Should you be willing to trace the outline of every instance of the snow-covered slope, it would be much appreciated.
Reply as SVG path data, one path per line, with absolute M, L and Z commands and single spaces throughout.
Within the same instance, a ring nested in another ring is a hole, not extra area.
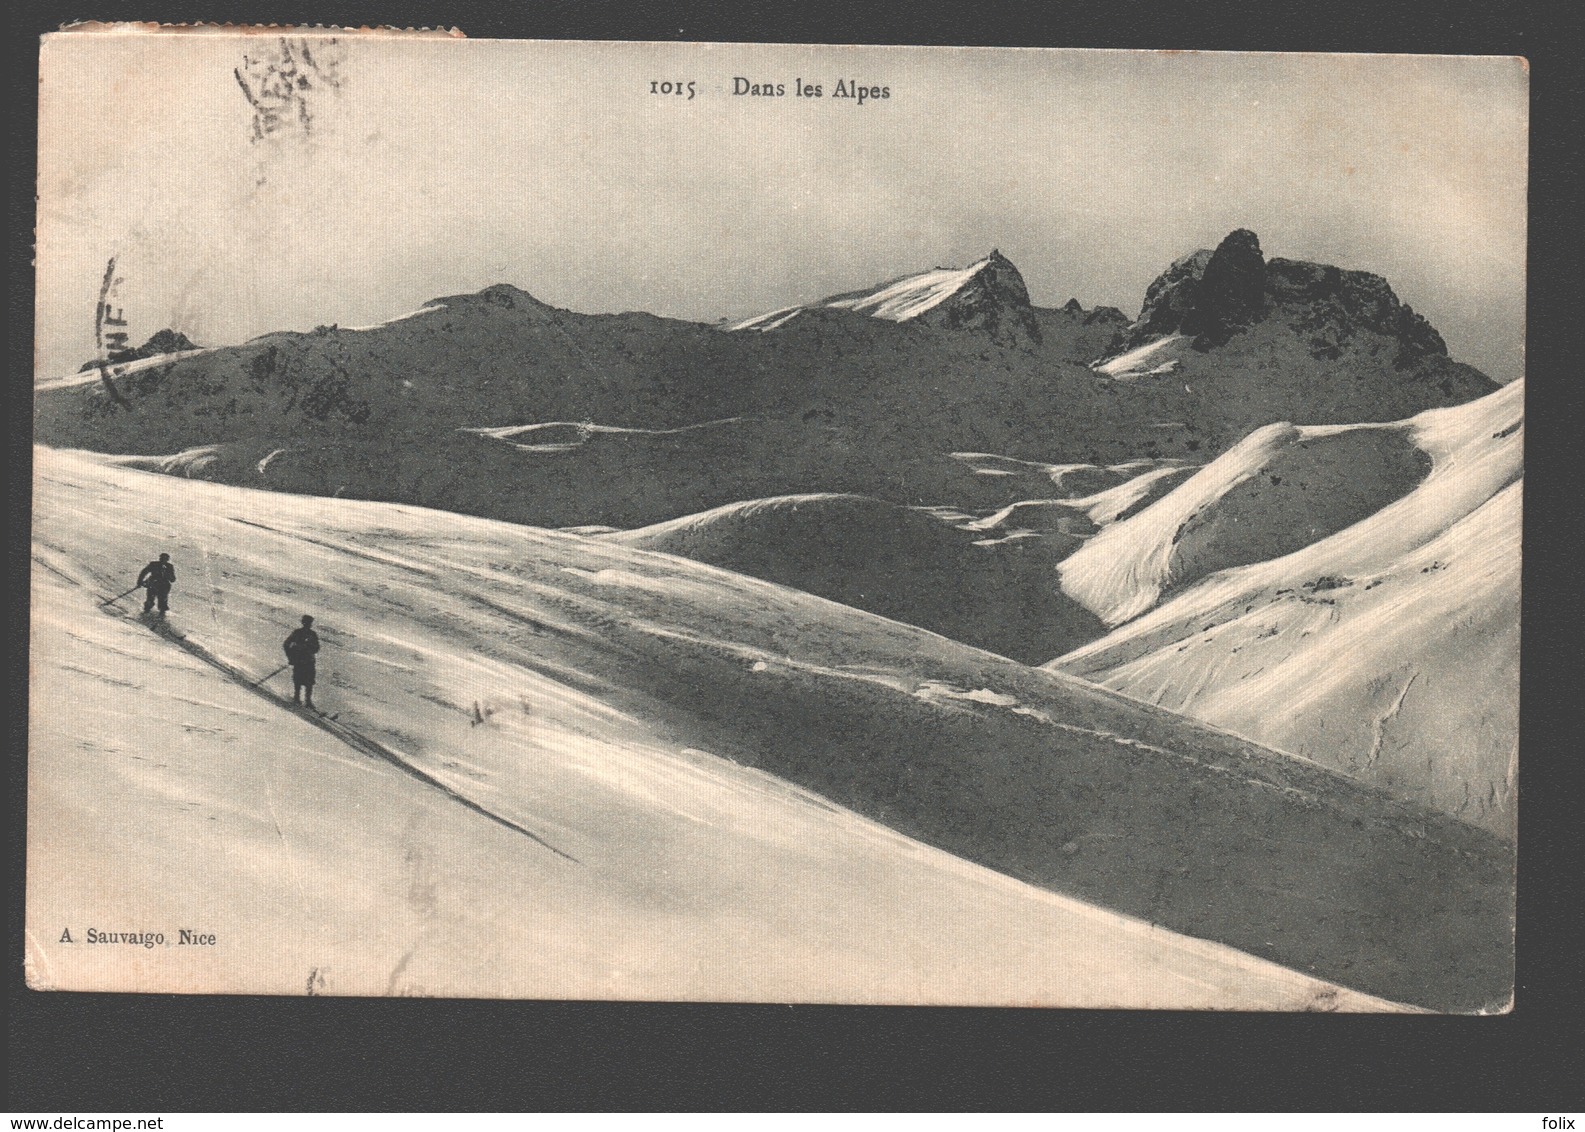
M 563 690 L 558 701 L 536 700 L 537 723 L 515 728 L 520 769 L 502 787 L 549 814 L 581 812 L 575 864 L 260 698 L 136 624 L 85 610 L 82 589 L 41 568 L 34 589 L 35 659 L 26 961 L 30 986 L 41 989 L 147 989 L 312 994 L 1042 1003 L 1081 1006 L 1376 1010 L 1396 1007 L 1244 955 L 1033 887 L 920 844 L 751 769 L 654 740 L 634 721 Z M 432 743 L 459 743 L 466 727 L 423 700 L 400 723 Z M 88 946 L 87 928 L 162 932 L 172 947 Z M 442 650 L 430 662 L 457 675 L 483 673 Z M 214 945 L 174 945 L 182 928 L 217 937 Z M 475 778 L 504 769 L 455 762 L 456 772 Z M 471 756 L 482 746 L 476 728 L 465 733 Z
M 810 306 L 849 310 L 897 322 L 910 320 L 938 306 L 955 295 L 993 262 L 989 256 L 961 269 L 939 268 L 903 277 L 870 290 L 829 297 Z M 770 330 L 780 327 L 810 307 L 795 306 L 748 318 L 728 325 L 727 330 Z
M 981 515 L 951 507 L 905 507 L 863 495 L 832 493 L 803 494 L 742 501 L 636 529 L 601 533 L 609 541 L 692 559 L 798 589 L 922 628 L 1027 663 L 1040 663 L 1053 655 L 1104 635 L 1107 624 L 1059 586 L 1057 567 L 1102 527 L 1127 516 L 1194 471 L 1176 461 L 1141 461 L 1113 467 L 1044 464 L 977 453 L 953 454 L 976 474 L 1026 485 L 1033 496 Z
M 597 437 L 625 436 L 672 437 L 699 430 L 741 423 L 743 418 L 730 418 L 718 421 L 710 421 L 668 429 L 641 429 L 599 425 L 591 422 L 546 422 L 529 425 L 466 428 L 458 431 L 505 442 L 520 450 L 530 452 L 559 452 L 568 451 L 589 443 Z
M 962 269 L 937 269 L 908 277 L 883 286 L 876 290 L 849 297 L 828 299 L 820 305 L 849 310 L 895 321 L 908 321 L 936 307 L 957 293 L 972 279 L 991 264 L 988 257 Z
M 1154 606 L 1163 595 L 1222 569 L 1277 557 L 1316 541 L 1370 515 L 1412 489 L 1430 469 L 1430 458 L 1413 443 L 1413 424 L 1301 427 L 1280 423 L 1261 428 L 1136 515 L 1109 526 L 1061 565 L 1062 589 L 1113 626 L 1128 621 Z
M 1006 534 L 1023 530 L 1054 531 L 1086 536 L 1134 514 L 1195 473 L 1197 466 L 1180 460 L 1142 459 L 1110 466 L 1087 464 L 1051 464 L 984 453 L 952 453 L 952 457 L 967 467 L 977 477 L 1007 484 L 1007 490 L 1021 497 L 1014 502 L 965 524 L 968 529 Z
M 1095 371 L 1113 378 L 1124 379 L 1171 374 L 1180 368 L 1182 359 L 1190 345 L 1190 339 L 1180 334 L 1170 334 L 1152 340 L 1110 358 L 1096 362 L 1093 366 Z
M 1216 574 L 1052 665 L 1318 761 L 1505 834 L 1512 833 L 1513 757 L 1517 740 L 1523 381 L 1467 405 L 1426 412 L 1395 428 L 1432 462 L 1423 483 L 1369 517 L 1288 555 Z M 1271 467 L 1268 438 L 1258 434 L 1181 487 L 1188 499 L 1170 497 L 1096 537 L 1064 565 L 1064 580 L 1119 621 L 1148 607 L 1180 555 L 1185 518 L 1228 498 L 1222 484 L 1252 482 Z M 1305 527 L 1317 511 L 1299 499 L 1270 514 Z M 1134 554 L 1129 570 L 1103 556 Z M 1138 540 L 1125 548 L 1119 534 Z
M 940 267 L 896 279 L 873 288 L 828 297 L 810 305 L 783 308 L 725 325 L 727 331 L 770 331 L 782 328 L 807 311 L 818 309 L 846 310 L 894 322 L 921 321 L 950 327 L 971 326 L 994 331 L 1017 325 L 1027 337 L 1039 342 L 1042 335 L 1037 317 L 1031 312 L 1027 288 L 1017 268 L 996 250 L 992 254 L 961 269 Z
M 299 991 L 312 976 L 330 991 L 525 994 L 1278 1006 L 1360 1000 L 1065 898 L 1074 896 L 1402 1001 L 1467 1011 L 1505 1000 L 1509 983 L 1511 859 L 1497 839 L 1218 732 L 1060 675 L 1027 668 L 923 632 L 736 574 L 585 538 L 397 506 L 274 495 L 131 471 L 94 456 L 39 450 L 35 542 L 39 611 L 35 654 L 30 931 L 34 980 L 57 986 L 105 986 L 112 954 L 58 942 L 63 928 L 213 930 L 230 943 L 194 960 L 171 948 L 120 956 L 174 986 Z M 343 744 L 225 674 L 266 674 L 279 663 L 279 641 L 303 610 L 317 614 L 325 642 L 318 699 L 359 742 Z M 170 550 L 181 570 L 170 623 L 219 666 L 95 607 L 156 550 Z
M 1054 563 L 1078 546 L 1082 538 L 1053 523 L 1035 531 L 1002 514 L 1003 527 L 922 508 L 909 508 L 858 495 L 815 494 L 746 501 L 635 530 L 600 536 L 613 542 L 688 558 L 795 588 L 912 625 L 1030 664 L 1047 660 L 1056 641 L 1060 653 L 1104 633 L 1104 625 L 1055 585 Z M 1066 511 L 1068 521 L 1084 523 L 1082 515 Z

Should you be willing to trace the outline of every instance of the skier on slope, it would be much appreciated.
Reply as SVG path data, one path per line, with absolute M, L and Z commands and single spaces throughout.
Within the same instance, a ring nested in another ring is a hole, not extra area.
M 309 615 L 303 615 L 300 628 L 293 631 L 284 642 L 285 655 L 292 668 L 294 691 L 294 704 L 306 702 L 306 707 L 313 708 L 312 692 L 315 681 L 315 656 L 320 648 L 319 637 L 312 628 L 314 618 Z
M 151 612 L 157 601 L 159 611 L 163 616 L 168 610 L 168 597 L 176 577 L 176 572 L 168 553 L 161 553 L 156 561 L 149 562 L 138 575 L 137 587 L 146 587 L 146 597 L 143 609 L 145 613 Z

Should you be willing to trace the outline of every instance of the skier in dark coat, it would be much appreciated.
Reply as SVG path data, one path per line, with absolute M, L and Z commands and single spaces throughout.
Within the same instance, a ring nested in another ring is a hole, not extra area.
M 176 572 L 168 553 L 161 553 L 156 561 L 151 561 L 143 568 L 138 577 L 137 583 L 138 587 L 146 587 L 145 613 L 149 612 L 158 603 L 159 612 L 164 615 L 168 610 L 168 596 L 176 578 Z
M 293 631 L 284 642 L 285 655 L 292 668 L 294 691 L 294 703 L 305 703 L 309 708 L 313 708 L 312 693 L 315 682 L 316 655 L 320 648 L 319 637 L 311 627 L 314 621 L 313 616 L 305 615 L 301 619 L 301 627 Z

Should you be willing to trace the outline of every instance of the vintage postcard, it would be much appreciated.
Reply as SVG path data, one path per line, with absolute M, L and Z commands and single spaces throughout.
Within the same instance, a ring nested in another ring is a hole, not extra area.
M 1502 1012 L 1513 996 L 1528 90 L 1522 59 L 470 40 L 458 34 L 82 26 L 41 42 L 26 969 L 31 987 L 60 990 L 1275 1010 Z

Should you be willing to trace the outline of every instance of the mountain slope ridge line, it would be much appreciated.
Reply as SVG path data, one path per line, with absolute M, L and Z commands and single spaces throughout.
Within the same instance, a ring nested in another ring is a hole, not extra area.
M 1087 735 L 1109 743 L 1142 749 L 1218 775 L 1230 775 L 1256 788 L 1275 789 L 1303 800 L 1308 805 L 1357 818 L 1357 811 L 1344 800 L 1348 794 L 1372 795 L 1380 792 L 1309 756 L 1271 747 L 1272 759 L 1244 748 L 1251 740 L 1229 729 L 1071 674 L 1030 667 L 1030 671 L 1070 680 L 1106 700 L 1121 700 L 1239 744 L 1236 764 L 1201 758 L 1179 746 L 1163 747 L 1105 729 L 1093 729 L 1050 718 L 1038 710 L 1034 716 L 1070 733 Z M 972 716 L 983 714 L 974 707 L 945 704 L 922 695 L 927 686 L 907 687 L 883 674 L 841 669 L 791 655 L 771 653 L 750 645 L 719 640 L 665 624 L 651 617 L 632 615 L 617 629 L 651 639 L 677 641 L 697 648 L 732 652 L 748 662 L 769 660 L 786 670 L 845 681 L 856 681 L 915 699 L 925 699 L 935 707 Z M 564 634 L 574 632 L 572 625 L 548 623 L 486 592 L 479 584 L 489 573 L 458 562 L 449 577 L 460 596 L 512 619 Z M 1005 657 L 903 621 L 866 611 L 866 616 L 1004 661 Z M 635 548 L 640 557 L 684 562 L 709 576 L 738 577 L 733 571 L 660 552 Z M 1428 831 L 1402 816 L 1372 818 L 1400 831 L 1426 837 Z M 853 608 L 817 595 L 794 589 L 800 597 L 843 612 Z M 293 536 L 334 551 L 352 548 L 307 536 Z M 1016 715 L 1032 712 L 1020 701 L 1010 705 L 986 704 L 980 706 L 1008 706 Z M 390 555 L 389 564 L 419 572 L 396 555 Z M 1321 783 L 1343 792 L 1329 797 Z M 370 556 L 371 561 L 386 561 L 386 556 Z M 462 575 L 470 575 L 476 580 L 462 583 Z M 608 646 L 622 643 L 607 636 Z M 628 645 L 631 656 L 640 652 Z
M 1516 795 L 1512 761 L 1518 718 L 1523 471 L 1522 380 L 1478 402 L 1425 412 L 1405 423 L 1409 440 L 1432 460 L 1432 469 L 1412 491 L 1368 517 L 1289 554 L 1212 573 L 1125 625 L 1047 665 L 1097 682 L 1135 698 L 1219 724 L 1264 746 L 1317 762 L 1513 839 Z M 1270 703 L 1285 704 L 1280 717 L 1269 711 Z

